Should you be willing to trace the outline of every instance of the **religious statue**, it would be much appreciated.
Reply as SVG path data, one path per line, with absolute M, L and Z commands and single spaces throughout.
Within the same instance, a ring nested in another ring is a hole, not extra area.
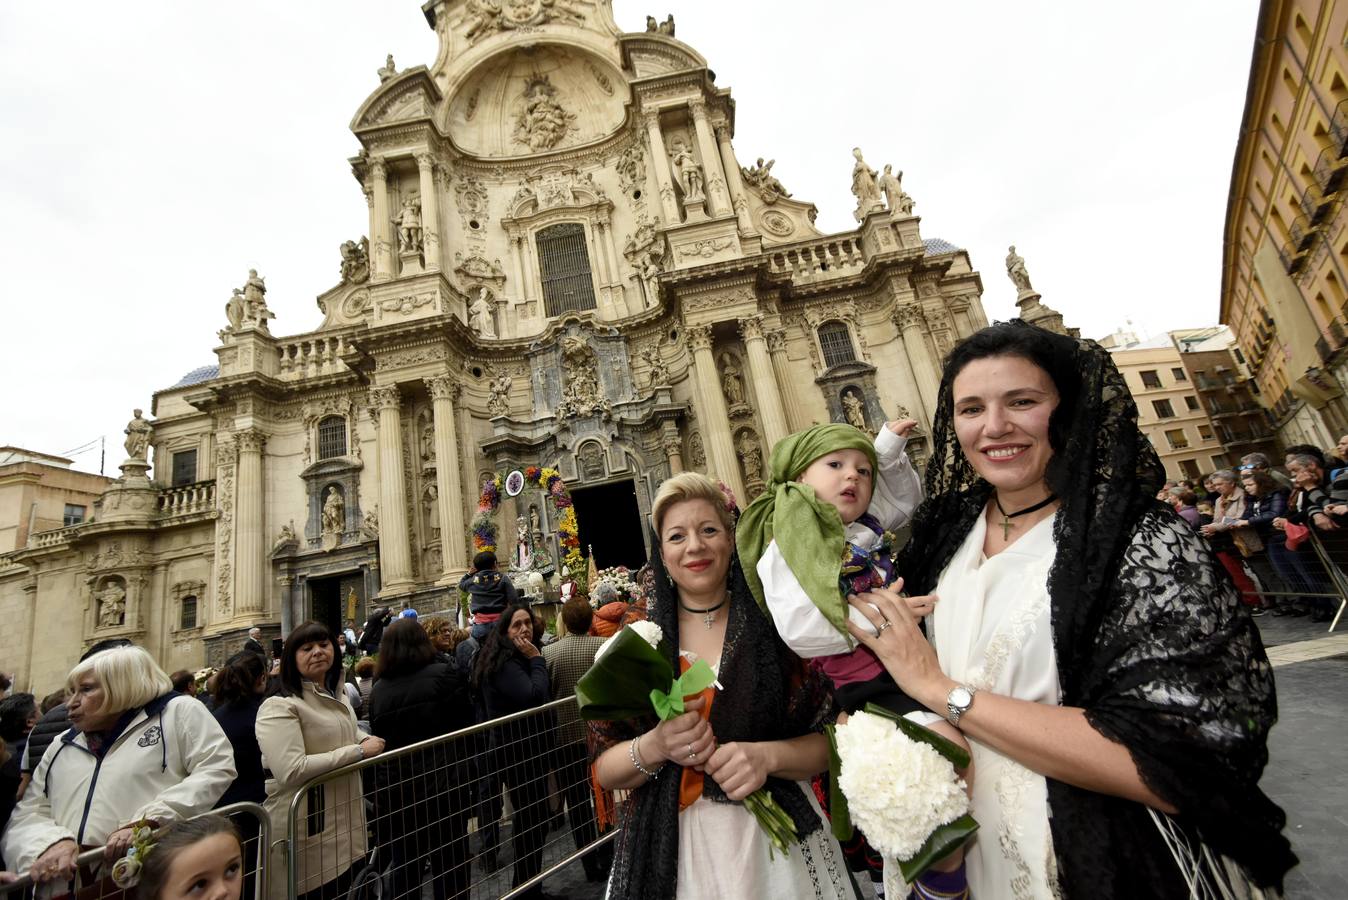
M 573 127 L 576 115 L 566 110 L 558 99 L 558 92 L 546 75 L 534 75 L 525 86 L 522 109 L 517 116 L 513 137 L 515 141 L 526 146 L 533 152 L 540 152 L 552 148 L 562 141 Z
M 516 549 L 513 561 L 516 570 L 526 570 L 530 568 L 532 561 L 532 546 L 527 518 L 523 515 L 519 515 L 516 521 L 516 530 L 517 534 Z
M 418 197 L 412 196 L 403 200 L 401 209 L 393 221 L 397 226 L 400 252 L 405 253 L 418 251 L 422 250 L 422 235 L 421 202 Z
M 690 148 L 682 141 L 674 141 L 672 150 L 671 164 L 676 177 L 683 192 L 685 201 L 703 200 L 703 173 L 696 161 Z
M 863 402 L 854 390 L 849 389 L 843 393 L 841 400 L 847 422 L 862 431 L 868 431 Z
M 557 408 L 557 414 L 564 417 L 593 415 L 598 412 L 608 412 L 611 407 L 607 400 L 602 396 L 595 354 L 583 338 L 572 335 L 562 338 L 563 389 L 561 402 Z
M 115 581 L 111 581 L 97 594 L 98 604 L 98 624 L 100 628 L 111 628 L 123 625 L 125 621 L 126 595 L 125 589 Z
M 723 391 L 730 406 L 734 407 L 743 404 L 745 400 L 744 384 L 740 367 L 734 357 L 728 353 L 723 353 L 720 359 Z
M 777 178 L 770 173 L 776 159 L 770 160 L 765 164 L 763 158 L 759 157 L 753 167 L 740 167 L 745 182 L 757 188 L 765 201 L 770 203 L 781 197 L 790 197 L 791 195 Z
M 854 148 L 852 152 L 856 161 L 852 173 L 852 191 L 859 201 L 854 214 L 857 221 L 863 221 L 866 215 L 883 206 L 877 180 L 877 173 L 865 163 L 860 148 Z
M 742 433 L 736 448 L 740 457 L 746 482 L 756 482 L 762 480 L 762 454 L 760 446 L 748 431 Z
M 536 504 L 530 504 L 528 514 L 530 533 L 536 547 L 543 542 L 544 536 L 541 525 L 539 511 Z
M 440 532 L 440 526 L 438 502 L 438 485 L 432 480 L 425 486 L 423 504 L 426 510 L 426 519 L 429 531 L 428 537 L 438 536 Z
M 911 215 L 913 204 L 912 198 L 903 191 L 901 183 L 903 174 L 901 170 L 895 175 L 892 170 L 892 165 L 886 163 L 883 174 L 879 177 L 879 186 L 884 194 L 887 205 L 891 212 L 898 212 Z
M 386 57 L 385 65 L 377 70 L 378 75 L 381 83 L 385 82 L 395 76 L 397 72 L 393 56 L 390 52 Z
M 340 251 L 342 259 L 340 270 L 343 283 L 365 283 L 369 277 L 369 268 L 368 257 L 369 243 L 367 237 L 362 237 L 358 243 L 350 240 L 345 241 L 340 247 Z
M 1008 275 L 1020 293 L 1033 291 L 1024 258 L 1017 254 L 1015 245 L 1011 245 L 1006 260 L 1006 267 Z
M 379 525 L 377 512 L 373 510 L 365 513 L 360 529 L 361 533 L 364 538 L 373 540 L 378 538 L 379 534 Z
M 277 537 L 273 545 L 272 552 L 274 553 L 285 547 L 297 544 L 298 542 L 293 520 L 287 524 L 283 524 Z
M 512 376 L 502 371 L 494 377 L 489 384 L 488 410 L 492 417 L 506 415 L 509 411 L 509 396 L 513 383 Z
M 255 327 L 263 331 L 267 331 L 267 320 L 276 317 L 266 306 L 265 297 L 266 290 L 265 279 L 259 276 L 256 269 L 250 269 L 244 287 L 235 290 L 235 296 L 231 298 L 231 304 L 241 293 L 242 299 L 242 312 L 240 318 L 240 327 Z M 227 303 L 227 316 L 229 313 L 229 307 Z
M 428 463 L 432 462 L 435 457 L 434 440 L 434 420 L 428 417 L 422 420 L 420 439 L 420 455 L 423 462 Z
M 143 418 L 141 409 L 133 409 L 133 418 L 127 425 L 124 432 L 127 436 L 124 445 L 129 459 L 146 461 L 149 446 L 153 432 L 153 426 Z
M 489 299 L 489 289 L 485 286 L 479 286 L 477 297 L 469 307 L 469 325 L 480 337 L 493 339 L 497 337 L 494 321 L 492 315 L 492 305 Z
M 620 157 L 616 165 L 620 186 L 625 192 L 643 186 L 646 178 L 645 160 L 640 144 L 633 144 Z
M 673 15 L 669 14 L 664 22 L 657 22 L 654 16 L 647 15 L 646 20 L 646 32 L 663 34 L 672 37 L 675 35 L 675 24 Z
M 234 288 L 231 297 L 226 303 L 225 310 L 228 322 L 227 332 L 234 332 L 242 327 L 245 310 L 243 292 L 242 288 Z
M 329 486 L 322 510 L 322 534 L 341 534 L 344 530 L 345 521 L 344 514 L 344 501 L 337 487 Z
M 650 344 L 640 352 L 640 357 L 648 366 L 649 387 L 670 384 L 670 374 L 667 366 L 661 357 L 658 347 Z

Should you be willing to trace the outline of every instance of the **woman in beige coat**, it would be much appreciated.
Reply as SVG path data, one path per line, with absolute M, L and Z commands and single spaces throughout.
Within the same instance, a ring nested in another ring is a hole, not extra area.
M 354 713 L 340 687 L 342 670 L 331 634 L 324 625 L 308 621 L 290 633 L 281 654 L 281 694 L 265 700 L 257 716 L 256 733 L 263 760 L 272 777 L 266 782 L 266 807 L 270 813 L 274 839 L 287 839 L 290 805 L 300 787 L 321 774 L 375 755 L 383 750 L 383 740 L 360 733 Z M 367 838 L 360 773 L 350 773 L 309 790 L 299 803 L 291 851 L 298 861 L 295 891 L 300 900 L 332 900 L 345 895 L 352 877 L 352 864 L 366 854 Z M 283 894 L 286 883 L 284 861 L 273 858 L 276 875 L 273 882 Z

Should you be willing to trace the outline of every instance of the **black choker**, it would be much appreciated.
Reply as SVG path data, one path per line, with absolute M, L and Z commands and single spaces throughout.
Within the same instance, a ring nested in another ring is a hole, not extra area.
M 994 492 L 994 501 L 998 510 L 1003 517 L 1003 521 L 997 524 L 1002 528 L 1004 541 L 1009 537 L 1009 530 L 1015 525 L 1010 520 L 1037 511 L 1057 500 L 1056 495 L 1051 494 L 1045 499 L 1031 506 L 1012 513 L 1007 513 L 1001 504 L 998 496 Z
M 711 607 L 699 609 L 687 606 L 680 599 L 679 606 L 682 610 L 692 613 L 703 615 L 703 621 L 706 628 L 710 629 L 713 625 L 715 621 L 715 613 L 720 609 L 725 606 L 729 599 L 728 594 L 722 601 Z

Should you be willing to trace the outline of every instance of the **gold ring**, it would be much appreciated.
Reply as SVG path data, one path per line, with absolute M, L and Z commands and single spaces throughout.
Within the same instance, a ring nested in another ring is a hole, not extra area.
M 879 627 L 877 631 L 877 636 L 892 625 L 892 622 L 886 619 L 882 623 Z

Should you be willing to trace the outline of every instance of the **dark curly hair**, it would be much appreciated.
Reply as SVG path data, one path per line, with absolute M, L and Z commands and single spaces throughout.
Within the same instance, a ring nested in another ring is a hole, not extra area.
M 501 670 L 508 660 L 519 653 L 508 633 L 511 621 L 517 612 L 522 611 L 529 615 L 532 623 L 533 613 L 527 605 L 517 603 L 507 607 L 488 634 L 476 656 L 471 677 L 472 687 L 480 692 L 485 681 Z

